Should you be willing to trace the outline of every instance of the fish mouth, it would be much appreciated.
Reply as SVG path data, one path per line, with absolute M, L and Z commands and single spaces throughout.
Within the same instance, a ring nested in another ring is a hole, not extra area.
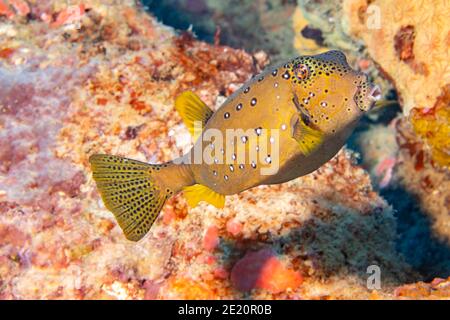
M 372 100 L 374 103 L 380 100 L 382 96 L 382 93 L 380 87 L 377 85 L 371 85 L 371 88 L 368 94 L 368 99 Z

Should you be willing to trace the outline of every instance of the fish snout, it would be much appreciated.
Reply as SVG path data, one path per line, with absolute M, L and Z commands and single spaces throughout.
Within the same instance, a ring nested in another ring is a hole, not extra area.
M 361 111 L 368 111 L 375 105 L 376 101 L 380 100 L 382 96 L 381 88 L 377 85 L 374 85 L 369 82 L 367 75 L 363 73 L 358 73 L 359 77 L 358 78 L 362 79 L 358 85 L 356 92 L 354 96 L 354 101 Z

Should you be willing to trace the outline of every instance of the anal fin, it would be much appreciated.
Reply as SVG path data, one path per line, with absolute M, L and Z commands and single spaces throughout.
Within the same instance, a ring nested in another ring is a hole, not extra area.
M 225 203 L 225 196 L 216 192 L 205 186 L 200 184 L 194 184 L 196 185 L 188 186 L 183 188 L 183 193 L 190 207 L 196 207 L 200 201 L 205 201 L 217 208 L 223 208 Z
M 175 107 L 178 112 L 179 113 L 192 136 L 196 139 L 200 136 L 201 130 L 195 130 L 195 122 L 200 122 L 202 128 L 205 126 L 209 118 L 212 116 L 213 112 L 196 94 L 190 91 L 185 91 L 176 98 L 175 103 Z

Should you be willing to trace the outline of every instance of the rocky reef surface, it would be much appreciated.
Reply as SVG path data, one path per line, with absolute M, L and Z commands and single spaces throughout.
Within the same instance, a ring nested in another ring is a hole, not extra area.
M 245 81 L 269 64 L 269 56 L 263 51 L 248 52 L 221 45 L 198 41 L 190 32 L 177 32 L 159 22 L 133 0 L 98 0 L 46 1 L 0 0 L 0 299 L 218 299 L 249 298 L 272 299 L 369 299 L 450 298 L 450 279 L 438 278 L 448 266 L 438 249 L 434 251 L 442 263 L 431 269 L 410 259 L 408 254 L 413 245 L 402 251 L 398 247 L 399 230 L 396 211 L 377 190 L 399 183 L 415 195 L 433 219 L 431 228 L 444 246 L 449 239 L 449 177 L 445 167 L 438 166 L 429 147 L 405 117 L 395 118 L 387 130 L 382 128 L 382 154 L 371 148 L 363 152 L 365 163 L 359 165 L 355 154 L 346 149 L 313 174 L 276 186 L 262 186 L 227 198 L 225 209 L 219 210 L 204 203 L 194 209 L 189 208 L 181 194 L 169 200 L 148 236 L 138 243 L 127 241 L 108 210 L 103 205 L 93 182 L 87 160 L 92 153 L 110 153 L 155 163 L 169 160 L 191 145 L 189 134 L 173 107 L 174 98 L 185 89 L 195 90 L 208 104 L 216 107 Z M 381 271 L 380 287 L 370 286 L 368 269 L 374 266 Z M 355 140 L 362 145 L 377 144 L 374 135 L 360 133 Z M 425 110 L 418 115 L 439 118 L 445 128 L 445 113 Z M 448 107 L 445 96 L 440 101 L 443 111 Z

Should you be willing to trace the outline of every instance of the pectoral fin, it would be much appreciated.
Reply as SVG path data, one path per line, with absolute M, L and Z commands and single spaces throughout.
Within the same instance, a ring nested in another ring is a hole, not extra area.
M 209 118 L 212 116 L 213 112 L 196 94 L 190 91 L 185 91 L 177 97 L 175 103 L 175 107 L 178 112 L 182 118 L 189 131 L 195 140 L 200 136 L 201 132 L 200 128 L 195 129 L 195 122 L 201 125 L 201 129 L 205 126 Z
M 313 128 L 306 124 L 302 117 L 295 115 L 290 123 L 293 123 L 292 128 L 292 136 L 298 143 L 300 147 L 302 153 L 306 156 L 313 152 L 316 148 L 320 146 L 323 141 L 323 133 L 319 130 Z
M 195 207 L 201 201 L 205 201 L 217 208 L 223 208 L 225 203 L 225 196 L 216 192 L 205 186 L 200 184 L 197 184 L 183 188 L 183 193 L 190 207 Z

